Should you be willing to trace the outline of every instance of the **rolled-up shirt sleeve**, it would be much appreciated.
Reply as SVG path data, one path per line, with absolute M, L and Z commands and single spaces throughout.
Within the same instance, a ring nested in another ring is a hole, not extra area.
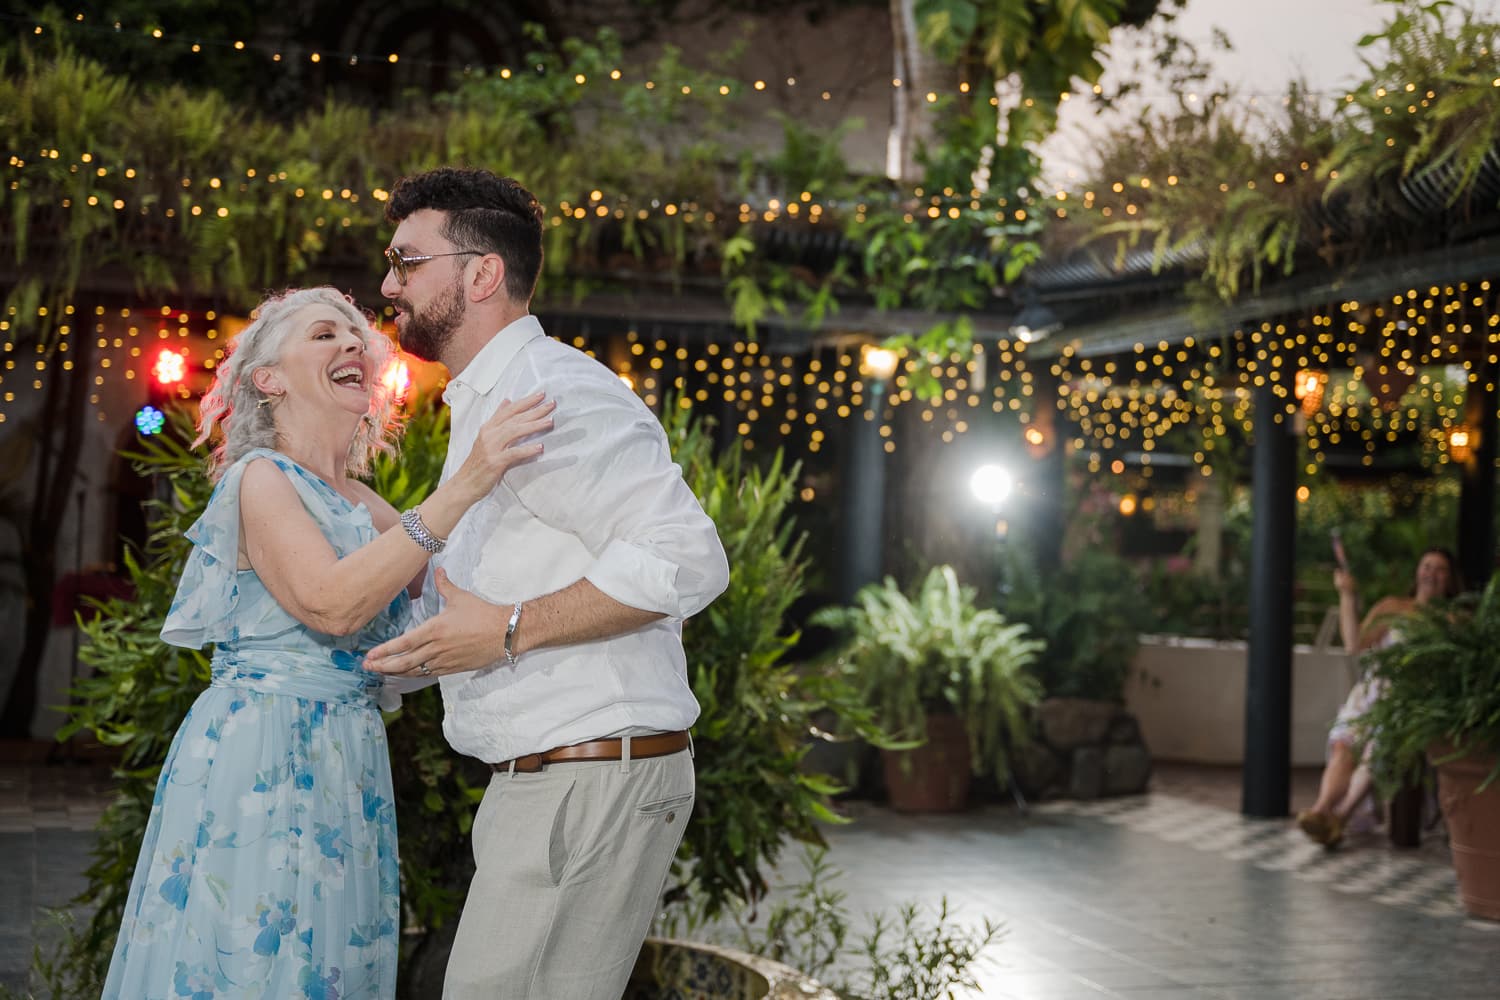
M 577 536 L 594 558 L 583 577 L 612 599 L 631 607 L 683 620 L 703 609 L 727 587 L 729 569 L 714 523 L 704 512 L 672 460 L 665 432 L 652 413 L 605 369 L 590 365 L 591 370 L 566 372 L 567 382 L 531 370 L 537 386 L 558 402 L 553 429 L 543 437 L 544 455 L 509 472 L 502 483 L 534 516 L 554 529 Z M 534 390 L 524 381 L 514 392 L 516 398 Z

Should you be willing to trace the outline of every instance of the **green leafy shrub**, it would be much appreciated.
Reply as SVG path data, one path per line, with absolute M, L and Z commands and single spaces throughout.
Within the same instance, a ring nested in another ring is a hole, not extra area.
M 1221 640 L 1244 639 L 1248 610 L 1248 575 L 1239 559 L 1230 559 L 1217 577 L 1189 569 L 1178 568 L 1170 560 L 1158 560 L 1145 567 L 1140 575 L 1140 584 L 1148 614 L 1138 624 L 1140 632 L 1203 637 Z
M 786 610 L 803 592 L 802 538 L 788 515 L 797 477 L 777 453 L 764 468 L 749 465 L 737 447 L 715 455 L 709 428 L 675 405 L 665 422 L 674 454 L 687 482 L 717 527 L 731 568 L 728 590 L 683 628 L 692 687 L 703 711 L 694 728 L 698 798 L 679 856 L 681 864 L 671 897 L 684 899 L 690 886 L 712 916 L 731 903 L 758 900 L 767 889 L 763 866 L 775 860 L 787 839 L 821 844 L 817 821 L 839 821 L 826 804 L 838 786 L 828 778 L 799 768 L 810 747 L 813 714 L 831 708 L 849 728 L 878 743 L 886 741 L 857 692 L 839 672 L 798 667 L 782 661 L 798 636 L 784 629 Z
M 1468 5 L 1393 0 L 1389 20 L 1382 31 L 1364 36 L 1359 45 L 1371 53 L 1361 57 L 1371 83 L 1352 92 L 1352 99 L 1340 106 L 1342 120 L 1338 143 L 1317 170 L 1330 178 L 1326 195 L 1366 185 L 1383 194 L 1393 182 L 1424 175 L 1442 189 L 1448 206 L 1485 208 L 1476 180 L 1491 158 L 1500 134 L 1500 103 L 1492 99 L 1496 46 L 1500 44 L 1500 25 Z M 1423 91 L 1422 114 L 1393 114 L 1388 110 L 1393 102 L 1382 85 L 1393 85 L 1396 80 L 1415 84 L 1407 89 Z
M 899 905 L 894 915 L 884 911 L 869 916 L 870 930 L 854 937 L 845 893 L 833 884 L 844 874 L 827 863 L 824 847 L 808 846 L 803 857 L 807 877 L 788 886 L 762 908 L 737 904 L 728 908 L 717 923 L 705 922 L 701 908 L 688 907 L 675 912 L 661 930 L 668 936 L 701 937 L 772 959 L 816 979 L 843 1000 L 949 1000 L 958 989 L 978 990 L 973 971 L 983 960 L 979 953 L 1002 937 L 1002 927 L 986 918 L 979 929 L 970 930 L 953 922 L 945 896 L 933 913 L 910 903 Z
M 973 588 L 960 585 L 951 566 L 934 567 L 910 599 L 892 579 L 860 589 L 854 606 L 820 609 L 808 621 L 844 632 L 849 640 L 836 661 L 884 725 L 904 739 L 924 740 L 927 715 L 934 711 L 953 711 L 965 720 L 974 772 L 992 772 L 1001 780 L 1009 775 L 1009 750 L 1028 736 L 1027 711 L 1039 698 L 1041 690 L 1028 670 L 1044 644 L 1029 637 L 1026 624 L 1010 622 L 996 610 L 976 608 Z
M 1373 654 L 1373 676 L 1384 686 L 1359 723 L 1364 738 L 1374 740 L 1373 766 L 1377 782 L 1391 793 L 1412 782 L 1429 750 L 1440 745 L 1450 746 L 1457 756 L 1500 754 L 1500 659 L 1495 652 L 1500 646 L 1500 577 L 1493 577 L 1482 593 L 1465 593 L 1452 602 L 1423 605 L 1397 624 L 1401 640 Z M 1500 778 L 1499 761 L 1486 779 L 1486 785 Z
M 1086 550 L 1044 576 L 1023 553 L 1012 553 L 1007 560 L 1006 577 L 1008 589 L 1002 604 L 1012 619 L 1024 623 L 1046 643 L 1033 669 L 1047 697 L 1076 697 L 1122 702 L 1125 679 L 1139 644 L 1138 633 L 1146 608 L 1133 569 L 1124 559 L 1096 549 Z
M 177 410 L 168 433 L 141 442 L 139 451 L 128 456 L 160 477 L 167 498 L 148 502 L 150 530 L 144 551 L 125 553 L 125 569 L 134 590 L 133 600 L 112 599 L 99 605 L 99 616 L 80 618 L 84 637 L 78 657 L 93 670 L 72 689 L 68 721 L 57 736 L 64 741 L 82 730 L 117 752 L 117 793 L 98 823 L 86 890 L 74 901 L 89 917 L 66 927 L 58 953 L 39 969 L 53 997 L 99 995 L 118 929 L 163 760 L 181 720 L 211 675 L 207 653 L 165 645 L 158 637 L 191 546 L 184 533 L 205 506 L 212 488 L 204 474 L 204 459 L 180 443 L 190 437 L 191 417 Z

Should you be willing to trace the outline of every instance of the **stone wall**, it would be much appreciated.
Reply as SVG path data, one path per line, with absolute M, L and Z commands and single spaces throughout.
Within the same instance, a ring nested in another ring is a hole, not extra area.
M 1137 794 L 1145 792 L 1151 773 L 1151 759 L 1135 716 L 1121 704 L 1083 699 L 1057 698 L 1044 700 L 1034 712 L 1032 745 L 1018 753 L 1014 767 L 1016 780 L 1026 797 L 1033 800 L 1052 798 L 1093 799 L 1106 796 Z

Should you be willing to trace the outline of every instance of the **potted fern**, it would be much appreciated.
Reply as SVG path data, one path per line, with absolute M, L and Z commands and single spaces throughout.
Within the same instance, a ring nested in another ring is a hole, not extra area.
M 1397 790 L 1419 773 L 1424 760 L 1431 762 L 1437 774 L 1440 804 L 1447 824 L 1460 894 L 1468 912 L 1476 917 L 1500 921 L 1500 656 L 1500 577 L 1493 578 L 1481 594 L 1466 594 L 1443 606 L 1424 606 L 1398 624 L 1400 640 L 1375 654 L 1373 675 L 1383 687 L 1361 722 L 1364 735 L 1374 743 L 1373 761 L 1377 783 L 1386 791 Z
M 1339 142 L 1318 171 L 1332 177 L 1326 194 L 1362 186 L 1366 188 L 1397 211 L 1413 205 L 1419 210 L 1418 223 L 1449 213 L 1458 217 L 1493 207 L 1500 184 L 1500 102 L 1494 101 L 1494 53 L 1500 41 L 1500 24 L 1470 7 L 1410 0 L 1393 1 L 1394 11 L 1384 31 L 1364 37 L 1360 46 L 1376 50 L 1364 60 L 1370 81 L 1341 106 L 1345 125 L 1338 130 Z M 1401 197 L 1389 197 L 1393 181 Z
M 911 598 L 890 578 L 860 590 L 853 606 L 825 608 L 811 616 L 811 624 L 829 626 L 847 635 L 847 642 L 838 655 L 838 663 L 890 733 L 916 744 L 906 749 L 881 749 L 886 782 L 893 807 L 901 811 L 955 811 L 965 806 L 971 777 L 991 771 L 1002 786 L 1010 780 L 1010 753 L 1028 738 L 1028 711 L 1040 698 L 1040 686 L 1028 670 L 1043 644 L 1029 636 L 1026 624 L 1008 622 L 997 610 L 976 608 L 973 588 L 960 585 L 951 566 L 934 567 Z

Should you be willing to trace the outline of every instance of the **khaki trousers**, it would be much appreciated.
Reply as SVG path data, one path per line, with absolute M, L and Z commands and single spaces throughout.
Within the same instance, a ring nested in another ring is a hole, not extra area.
M 495 773 L 475 818 L 472 838 L 477 870 L 469 890 L 446 972 L 443 1000 L 620 1000 L 651 921 L 695 800 L 695 776 L 689 751 L 642 760 L 551 764 L 539 773 Z

